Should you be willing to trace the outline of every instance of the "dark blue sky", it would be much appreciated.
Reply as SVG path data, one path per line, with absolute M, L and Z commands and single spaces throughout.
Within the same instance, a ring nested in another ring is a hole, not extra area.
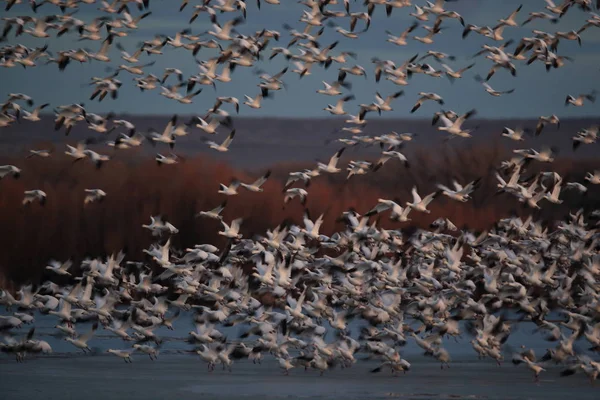
M 419 75 L 410 80 L 409 86 L 402 87 L 383 81 L 375 83 L 371 58 L 391 59 L 399 63 L 417 53 L 424 54 L 428 49 L 456 55 L 457 59 L 447 63 L 457 70 L 473 62 L 470 58 L 484 43 L 499 45 L 474 33 L 461 40 L 462 26 L 455 20 L 446 20 L 443 25 L 448 28 L 434 38 L 434 45 L 425 45 L 410 39 L 408 46 L 399 47 L 386 42 L 386 29 L 399 34 L 415 20 L 408 15 L 414 8 L 396 9 L 388 19 L 382 6 L 377 6 L 370 30 L 354 40 L 346 38 L 328 28 L 320 43 L 327 44 L 339 39 L 339 44 L 333 53 L 356 51 L 359 59 L 348 62 L 364 66 L 368 72 L 368 79 L 349 75 L 356 99 L 344 107 L 352 114 L 357 114 L 359 104 L 373 101 L 376 90 L 385 95 L 403 89 L 406 94 L 394 103 L 394 111 L 386 113 L 386 117 L 429 117 L 439 106 L 429 103 L 412 116 L 409 111 L 421 91 L 435 91 L 445 99 L 447 108 L 460 112 L 476 107 L 481 117 L 497 118 L 512 117 L 534 117 L 556 113 L 562 117 L 598 115 L 598 104 L 588 104 L 579 108 L 563 106 L 566 94 L 576 95 L 587 92 L 600 82 L 600 28 L 590 28 L 582 34 L 583 46 L 579 47 L 577 42 L 562 40 L 558 54 L 574 57 L 575 62 L 547 74 L 541 62 L 528 66 L 523 62 L 517 62 L 518 75 L 515 79 L 502 69 L 489 82 L 496 91 L 517 88 L 512 95 L 495 98 L 484 92 L 482 86 L 471 78 L 476 74 L 486 75 L 492 62 L 481 57 L 475 60 L 478 65 L 453 85 L 445 78 L 437 79 Z M 254 97 L 258 92 L 258 77 L 252 74 L 253 68 L 237 68 L 230 84 L 217 83 L 217 93 L 208 85 L 191 105 L 183 105 L 160 96 L 158 90 L 142 93 L 134 86 L 131 75 L 123 72 L 119 77 L 124 83 L 117 100 L 106 99 L 101 103 L 88 101 L 92 87 L 82 87 L 93 76 L 107 76 L 107 63 L 94 62 L 83 65 L 72 63 L 63 73 L 54 64 L 25 69 L 20 67 L 0 69 L 0 98 L 11 92 L 21 92 L 31 95 L 38 104 L 48 102 L 53 106 L 75 102 L 85 102 L 90 111 L 144 114 L 201 114 L 213 104 L 215 96 L 235 96 L 242 100 L 245 93 Z M 323 80 L 330 82 L 336 79 L 338 64 L 326 71 L 315 65 L 311 75 L 300 80 L 297 74 L 288 73 L 284 78 L 288 88 L 275 94 L 274 99 L 266 100 L 262 109 L 256 110 L 242 106 L 240 115 L 249 116 L 325 117 L 330 115 L 322 110 L 328 103 L 335 104 L 335 98 L 316 94 Z M 188 25 L 192 7 L 179 14 L 179 0 L 151 0 L 152 15 L 140 22 L 140 28 L 130 37 L 116 39 L 128 50 L 132 50 L 140 41 L 150 39 L 157 33 L 174 36 L 176 32 L 189 26 L 195 35 L 212 27 L 208 15 L 204 13 L 192 24 Z M 265 28 L 281 31 L 282 37 L 279 43 L 272 42 L 270 46 L 286 46 L 290 37 L 281 25 L 286 22 L 301 31 L 303 24 L 298 21 L 305 7 L 293 1 L 283 0 L 280 6 L 264 4 L 259 12 L 255 1 L 248 1 L 248 20 L 237 28 L 240 33 L 249 34 Z M 499 18 L 506 17 L 523 2 L 523 8 L 517 18 L 518 23 L 524 21 L 530 11 L 543 11 L 546 4 L 543 0 L 464 0 L 457 3 L 447 3 L 446 8 L 459 11 L 468 23 L 493 26 Z M 573 8 L 556 26 L 539 19 L 524 27 L 506 28 L 504 38 L 518 40 L 524 36 L 532 36 L 532 28 L 550 32 L 576 30 L 584 24 L 589 15 Z M 190 51 L 166 47 L 164 56 L 144 56 L 143 61 L 157 61 L 146 70 L 160 76 L 165 67 L 178 67 L 188 76 L 198 71 Z M 77 34 L 71 33 L 60 38 L 38 39 L 25 34 L 15 39 L 13 30 L 8 39 L 9 44 L 21 43 L 30 47 L 48 44 L 51 51 L 81 47 L 98 50 L 101 42 L 77 42 Z M 255 65 L 271 73 L 278 72 L 287 62 L 279 56 L 268 62 L 269 49 L 265 54 L 265 61 Z M 95 7 L 82 4 L 77 17 L 87 21 L 98 15 Z M 7 16 L 29 15 L 32 11 L 25 5 L 16 5 Z M 110 65 L 117 66 L 122 63 L 118 50 L 113 46 Z M 197 55 L 201 60 L 214 56 L 215 51 L 204 49 Z M 55 12 L 55 6 L 45 5 L 38 11 L 42 15 Z M 365 10 L 361 2 L 351 2 L 351 11 Z M 219 15 L 220 22 L 233 18 L 234 13 Z M 338 21 L 346 30 L 350 20 L 346 18 Z M 420 28 L 412 34 L 424 35 L 424 30 Z M 438 69 L 440 64 L 430 59 L 432 65 Z M 414 4 L 424 5 L 425 1 L 415 0 Z

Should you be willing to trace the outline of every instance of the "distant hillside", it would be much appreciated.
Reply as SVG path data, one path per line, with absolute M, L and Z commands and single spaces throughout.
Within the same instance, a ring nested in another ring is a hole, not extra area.
M 282 162 L 314 161 L 316 157 L 324 160 L 343 145 L 334 139 L 353 136 L 339 131 L 344 125 L 344 118 L 305 119 L 279 118 L 234 118 L 234 126 L 237 131 L 235 139 L 228 153 L 220 154 L 210 150 L 211 156 L 240 168 L 259 168 Z M 419 135 L 404 151 L 407 156 L 416 149 L 429 149 L 441 146 L 461 147 L 484 143 L 489 143 L 510 148 L 553 146 L 560 150 L 560 156 L 568 158 L 573 154 L 586 158 L 595 157 L 597 153 L 596 146 L 583 146 L 575 154 L 571 149 L 571 139 L 577 131 L 598 123 L 598 119 L 564 119 L 559 130 L 554 126 L 547 127 L 540 136 L 518 143 L 500 136 L 504 126 L 514 128 L 518 126 L 534 129 L 537 120 L 470 120 L 465 126 L 478 128 L 471 139 L 454 138 L 445 142 L 447 135 L 431 125 L 431 120 L 389 119 L 373 117 L 363 129 L 363 135 L 379 135 L 395 131 L 399 133 L 409 132 Z M 53 117 L 48 115 L 37 123 L 25 121 L 0 130 L 0 156 L 25 151 L 33 146 L 50 145 L 58 146 L 57 151 L 63 151 L 62 143 L 71 143 L 89 137 L 101 137 L 98 133 L 88 130 L 85 123 L 80 123 L 67 138 L 62 130 L 58 132 L 54 131 Z M 188 136 L 179 138 L 174 151 L 179 154 L 188 155 L 210 151 L 202 141 L 206 139 L 221 141 L 229 129 L 222 127 L 216 136 L 208 135 L 194 127 Z M 161 132 L 171 116 L 141 116 L 119 115 L 135 124 L 139 131 L 147 132 L 151 127 Z M 354 159 L 376 154 L 376 149 L 357 148 L 348 152 Z M 155 148 L 145 145 L 142 151 L 150 153 L 169 152 L 168 146 L 158 144 Z M 117 136 L 117 130 L 105 137 L 108 142 Z M 189 122 L 190 116 L 179 116 L 179 122 Z

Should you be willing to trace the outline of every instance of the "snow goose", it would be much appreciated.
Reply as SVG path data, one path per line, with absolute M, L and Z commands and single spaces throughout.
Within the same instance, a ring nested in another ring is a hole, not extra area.
M 600 171 L 598 170 L 596 170 L 592 173 L 588 172 L 585 177 L 584 179 L 590 183 L 591 184 L 600 184 Z
M 442 63 L 442 67 L 446 70 L 446 75 L 451 82 L 452 83 L 454 83 L 454 80 L 462 78 L 462 75 L 468 70 L 472 68 L 475 64 L 471 64 L 463 68 L 456 71 L 455 71 L 447 65 Z
M 573 150 L 575 150 L 582 144 L 592 144 L 597 142 L 598 134 L 600 129 L 597 125 L 587 129 L 583 129 L 583 130 L 577 133 L 577 135 L 572 138 L 573 142 Z
M 44 268 L 47 270 L 49 270 L 59 275 L 69 275 L 70 277 L 71 273 L 67 271 L 72 265 L 72 261 L 69 260 L 63 263 L 60 262 L 55 260 L 50 260 L 49 265 Z
M 322 109 L 334 115 L 344 115 L 348 113 L 343 109 L 343 107 L 344 103 L 351 100 L 354 100 L 355 97 L 353 95 L 349 95 L 339 99 L 336 103 L 334 107 L 330 104 L 328 104 L 326 108 Z
M 477 179 L 471 182 L 464 187 L 457 182 L 453 180 L 453 184 L 455 188 L 454 190 L 450 189 L 446 186 L 439 184 L 437 186 L 441 191 L 442 194 L 452 199 L 462 202 L 467 202 L 471 198 L 470 194 L 474 191 L 481 179 Z
M 223 184 L 219 184 L 219 188 L 218 193 L 227 195 L 229 196 L 238 194 L 237 190 L 241 183 L 240 181 L 236 179 L 232 179 L 232 180 L 228 186 L 226 186 Z
M 147 345 L 138 344 L 134 344 L 133 347 L 134 350 L 137 351 L 147 354 L 152 361 L 156 360 L 159 353 L 159 351 L 157 348 Z
M 298 197 L 300 198 L 300 201 L 303 206 L 307 205 L 306 204 L 308 193 L 305 189 L 299 188 L 290 188 L 285 191 L 284 201 L 284 205 L 290 202 L 293 198 Z
M 27 110 L 22 110 L 23 119 L 33 122 L 37 122 L 41 120 L 40 116 L 39 115 L 41 110 L 45 108 L 50 104 L 48 102 L 37 107 L 31 112 L 25 111 Z
M 230 226 L 222 220 L 220 220 L 221 224 L 223 225 L 224 229 L 223 231 L 219 231 L 218 234 L 226 237 L 232 239 L 239 239 L 243 236 L 239 232 L 240 227 L 243 220 L 242 218 L 237 218 L 232 221 Z
M 0 166 L 0 180 L 8 175 L 11 175 L 14 179 L 18 179 L 20 177 L 21 173 L 21 169 L 20 169 L 13 165 L 4 165 Z
M 257 109 L 261 108 L 261 101 L 269 96 L 268 91 L 265 89 L 261 89 L 261 93 L 260 93 L 254 98 L 252 98 L 244 94 L 245 100 L 243 103 L 244 104 L 250 107 L 250 108 Z
M 514 88 L 509 90 L 503 91 L 498 91 L 494 90 L 491 86 L 478 75 L 476 75 L 475 80 L 482 84 L 482 85 L 485 89 L 486 92 L 495 97 L 498 97 L 504 94 L 509 94 L 513 93 L 515 89 Z
M 33 190 L 28 190 L 24 192 L 25 196 L 22 202 L 23 206 L 31 203 L 35 201 L 39 201 L 40 205 L 44 206 L 43 205 L 46 203 L 46 197 L 47 197 L 46 193 L 41 190 L 37 189 Z
M 560 17 L 564 16 L 563 15 L 573 3 L 571 0 L 565 0 L 562 4 L 557 6 L 552 0 L 546 0 L 544 1 L 548 4 L 544 8 L 554 14 L 556 14 Z
M 210 18 L 213 25 L 213 31 L 210 30 L 206 33 L 213 36 L 217 39 L 225 41 L 229 41 L 233 39 L 230 34 L 233 27 L 243 22 L 244 21 L 242 17 L 238 17 L 232 20 L 227 21 L 223 26 L 220 26 L 217 21 L 216 14 L 211 14 Z M 213 8 L 217 9 L 220 8 L 216 6 Z
M 181 157 L 174 154 L 168 155 L 170 156 L 165 156 L 159 153 L 155 156 L 155 160 L 159 166 L 164 164 L 168 165 L 177 164 L 181 158 Z
M 267 181 L 271 174 L 272 173 L 269 169 L 266 173 L 251 184 L 240 183 L 241 186 L 250 191 L 255 192 L 263 192 L 262 184 L 263 186 L 266 181 Z
M 159 133 L 153 129 L 149 130 L 151 139 L 153 143 L 158 142 L 168 144 L 172 149 L 175 144 L 175 139 L 173 133 L 173 129 L 177 121 L 177 115 L 173 115 L 165 127 L 162 133 Z
M 169 222 L 163 219 L 163 217 L 159 215 L 159 216 L 150 216 L 151 223 L 147 225 L 142 223 L 142 227 L 151 231 L 153 236 L 160 236 L 164 233 L 175 234 L 179 232 L 177 228 Z M 165 246 L 168 248 L 169 240 Z
M 134 350 L 122 350 L 108 349 L 107 348 L 106 353 L 112 354 L 118 357 L 123 359 L 125 363 L 132 363 L 132 361 L 131 356 Z
M 502 136 L 510 139 L 516 141 L 521 141 L 525 140 L 524 138 L 524 134 L 526 130 L 520 128 L 514 129 L 514 130 L 507 127 L 504 127 L 502 131 Z
M 211 134 L 215 134 L 220 124 L 220 122 L 217 118 L 213 118 L 208 122 L 201 118 L 197 117 L 196 120 L 197 122 L 196 127 L 200 128 L 202 130 L 206 133 Z
M 338 79 L 334 83 L 330 84 L 324 81 L 322 82 L 325 87 L 324 89 L 320 89 L 315 92 L 317 93 L 332 96 L 342 95 L 342 92 L 340 90 L 341 87 L 346 87 L 344 88 L 351 89 L 351 85 L 345 81 L 346 76 L 346 72 L 341 71 L 338 75 Z
M 413 23 L 409 28 L 402 32 L 400 36 L 394 36 L 390 31 L 386 30 L 386 35 L 387 33 L 388 37 L 386 41 L 399 46 L 403 46 L 407 45 L 407 40 L 408 34 L 418 27 L 418 23 Z
M 505 19 L 501 19 L 499 20 L 499 24 L 514 27 L 518 26 L 518 24 L 515 20 L 516 16 L 522 8 L 522 4 Z
M 390 217 L 391 220 L 395 220 L 400 222 L 404 222 L 409 221 L 408 216 L 411 210 L 411 207 L 404 208 L 399 205 L 395 202 L 391 200 L 382 199 L 378 199 L 378 204 L 372 209 L 365 214 L 365 216 L 371 216 L 380 213 L 389 209 L 393 210 L 392 211 Z
M 225 208 L 227 204 L 227 201 L 225 200 L 217 207 L 213 209 L 206 211 L 201 211 L 195 216 L 200 217 L 205 217 L 220 220 L 222 219 L 221 213 Z
M 396 92 L 388 96 L 384 99 L 377 91 L 376 96 L 376 101 L 375 106 L 379 112 L 384 111 L 393 111 L 393 108 L 391 106 L 391 102 L 395 99 L 403 95 L 405 91 L 400 91 Z
M 420 97 L 416 103 L 411 110 L 411 113 L 413 113 L 420 108 L 423 103 L 428 100 L 434 101 L 439 103 L 441 105 L 445 104 L 442 98 L 442 97 L 435 93 L 429 93 L 422 92 L 418 93 Z
M 577 107 L 580 107 L 584 105 L 584 100 L 588 100 L 593 103 L 595 102 L 596 96 L 596 92 L 595 90 L 588 94 L 582 94 L 576 97 L 570 96 L 572 95 L 567 95 L 565 102 L 566 107 L 570 104 Z
M 341 169 L 337 167 L 337 164 L 341 156 L 345 149 L 346 148 L 342 148 L 339 150 L 332 156 L 327 165 L 324 164 L 319 162 L 317 165 L 319 170 L 324 172 L 331 173 L 337 173 L 341 171 Z
M 97 169 L 100 169 L 104 163 L 110 160 L 110 156 L 104 155 L 102 155 L 98 153 L 88 149 L 87 149 L 82 152 L 94 163 L 94 164 Z
M 94 323 L 90 331 L 84 334 L 83 334 L 76 338 L 66 337 L 64 340 L 70 343 L 74 346 L 80 349 L 85 353 L 87 352 L 91 352 L 91 350 L 87 343 L 93 336 L 98 327 L 98 323 Z
M 465 130 L 462 129 L 462 125 L 465 121 L 476 113 L 476 110 L 473 109 L 465 114 L 458 117 L 453 121 L 447 118 L 446 115 L 441 115 L 437 118 L 443 123 L 444 126 L 439 126 L 437 130 L 449 132 L 449 134 L 467 138 L 471 136 L 471 132 L 474 131 L 469 129 Z
M 544 116 L 540 116 L 540 117 L 536 126 L 536 129 L 535 133 L 537 137 L 542 131 L 546 124 L 550 124 L 557 125 L 557 128 L 560 129 L 560 120 L 555 114 L 552 115 L 548 117 Z
M 431 193 L 423 198 L 420 197 L 415 186 L 411 191 L 413 198 L 413 202 L 407 202 L 406 205 L 410 208 L 422 212 L 427 213 L 432 212 L 426 208 L 429 204 L 439 193 L 438 191 Z
M 206 143 L 208 144 L 210 148 L 220 152 L 227 152 L 229 149 L 230 144 L 231 144 L 236 133 L 236 130 L 234 129 L 221 144 L 211 141 L 207 141 Z
M 99 189 L 84 189 L 86 195 L 84 199 L 84 204 L 87 204 L 93 202 L 99 202 L 103 201 L 107 194 L 103 190 Z

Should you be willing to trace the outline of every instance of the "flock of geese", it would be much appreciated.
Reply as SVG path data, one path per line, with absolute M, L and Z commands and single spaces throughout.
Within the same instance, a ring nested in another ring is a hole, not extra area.
M 415 187 L 407 201 L 381 199 L 362 215 L 351 209 L 339 217 L 345 228 L 328 236 L 321 232 L 324 214 L 314 219 L 305 207 L 302 224 L 281 224 L 259 237 L 247 238 L 240 233 L 244 215 L 229 222 L 222 219 L 228 196 L 242 195 L 241 191 L 261 192 L 270 175 L 269 171 L 254 182 L 232 181 L 219 187 L 223 202 L 197 216 L 220 221 L 227 245 L 221 249 L 206 243 L 182 250 L 171 248 L 171 236 L 179 234 L 176 226 L 156 215 L 144 226 L 157 240 L 145 251 L 146 261 L 126 260 L 123 253 L 87 259 L 75 266 L 70 260 L 49 262 L 46 282 L 24 285 L 15 294 L 4 289 L 0 302 L 11 312 L 0 317 L 0 328 L 4 333 L 0 349 L 22 361 L 27 354 L 51 354 L 52 348 L 31 329 L 25 337 L 13 332 L 43 313 L 56 319 L 56 329 L 75 349 L 88 353 L 100 327 L 123 341 L 123 347 L 106 351 L 130 363 L 135 353 L 157 359 L 163 340 L 154 332 L 158 327 L 176 328 L 180 315 L 191 315 L 197 328 L 189 333 L 190 350 L 212 370 L 218 365 L 231 370 L 239 359 L 260 363 L 264 356 L 274 357 L 285 374 L 294 368 L 314 369 L 322 373 L 335 367 L 352 368 L 360 351 L 380 361 L 375 371 L 408 372 L 412 364 L 402 357 L 402 346 L 412 341 L 444 368 L 450 367 L 451 356 L 444 346 L 447 341 L 468 335 L 475 355 L 501 364 L 510 334 L 521 321 L 530 322 L 549 344 L 543 356 L 523 347 L 510 360 L 531 370 L 536 380 L 552 364 L 562 365 L 562 375 L 585 374 L 592 382 L 598 377 L 600 342 L 600 259 L 597 228 L 600 211 L 574 210 L 567 219 L 550 223 L 516 217 L 502 219 L 483 233 L 459 229 L 447 218 L 438 218 L 429 229 L 420 229 L 408 237 L 401 230 L 415 213 L 430 213 L 430 204 L 442 196 L 456 202 L 469 202 L 480 181 L 439 184 L 433 193 L 422 193 Z M 116 130 L 117 138 L 107 144 L 119 152 L 148 143 L 173 149 L 182 135 L 215 135 L 227 129 L 226 139 L 206 141 L 207 147 L 226 153 L 235 141 L 232 112 L 240 113 L 240 107 L 261 108 L 265 99 L 277 96 L 290 72 L 304 79 L 315 68 L 327 69 L 339 64 L 336 81 L 326 82 L 315 92 L 335 99 L 324 110 L 334 115 L 347 115 L 343 145 L 326 163 L 288 174 L 283 201 L 306 203 L 312 179 L 344 171 L 340 162 L 348 145 L 377 144 L 383 149 L 377 161 L 351 160 L 346 169 L 348 176 L 372 174 L 392 159 L 408 169 L 411 160 L 399 151 L 415 135 L 394 132 L 373 136 L 361 136 L 368 114 L 389 112 L 403 91 L 377 95 L 374 102 L 361 104 L 353 116 L 344 109 L 353 77 L 385 79 L 403 87 L 415 73 L 455 81 L 465 78 L 474 64 L 450 66 L 455 56 L 432 50 L 399 63 L 391 60 L 372 59 L 374 73 L 350 62 L 357 54 L 338 50 L 339 40 L 324 45 L 320 37 L 327 28 L 352 41 L 371 28 L 371 15 L 383 8 L 389 17 L 410 6 L 414 22 L 402 32 L 388 32 L 388 42 L 405 47 L 412 39 L 431 46 L 446 26 L 461 24 L 464 40 L 475 33 L 489 39 L 477 56 L 490 65 L 487 77 L 474 76 L 491 96 L 509 96 L 512 90 L 494 90 L 489 80 L 496 74 L 514 74 L 526 64 L 542 63 L 551 74 L 573 59 L 559 54 L 559 44 L 573 40 L 582 45 L 581 32 L 600 28 L 600 19 L 591 0 L 545 1 L 546 8 L 523 16 L 520 7 L 491 26 L 472 26 L 443 0 L 413 4 L 413 0 L 367 0 L 360 4 L 346 0 L 307 0 L 298 21 L 305 26 L 300 32 L 285 24 L 285 33 L 265 29 L 246 35 L 236 30 L 250 17 L 244 0 L 205 0 L 198 4 L 184 0 L 178 11 L 190 13 L 190 24 L 203 17 L 212 21 L 212 29 L 195 36 L 188 27 L 171 37 L 159 36 L 127 51 L 118 42 L 152 17 L 149 0 L 30 0 L 6 0 L 6 9 L 23 10 L 20 16 L 4 17 L 0 65 L 6 68 L 53 64 L 66 71 L 72 63 L 113 63 L 112 46 L 120 49 L 122 62 L 110 76 L 90 78 L 90 101 L 116 98 L 122 85 L 134 85 L 145 93 L 153 91 L 182 104 L 192 103 L 206 85 L 215 87 L 232 82 L 236 69 L 252 67 L 259 58 L 283 57 L 292 64 L 273 75 L 260 70 L 257 93 L 243 100 L 220 96 L 206 113 L 183 123 L 174 115 L 163 127 L 142 133 L 129 121 L 90 112 L 84 104 L 54 105 L 55 128 L 68 136 L 74 126 L 84 124 L 97 136 L 66 147 L 65 155 L 100 168 L 112 158 L 87 147 Z M 514 157 L 501 163 L 496 174 L 498 194 L 513 197 L 534 211 L 546 203 L 561 204 L 564 190 L 585 194 L 589 186 L 600 184 L 600 171 L 589 172 L 584 182 L 568 181 L 552 170 L 552 149 L 515 149 Z M 586 15 L 579 30 L 553 33 L 537 30 L 517 43 L 503 42 L 503 31 L 544 18 L 558 25 L 566 12 Z M 27 94 L 11 93 L 1 106 L 0 128 L 25 120 L 38 122 L 48 103 L 37 106 Z M 147 71 L 155 61 L 144 62 L 142 56 L 159 57 L 169 46 L 196 57 L 199 73 L 188 77 L 175 67 L 156 75 Z M 476 110 L 461 112 L 439 109 L 431 121 L 447 137 L 470 138 L 475 129 L 464 127 Z M 83 48 L 49 49 L 46 38 L 67 35 L 99 45 L 97 53 Z M 446 105 L 441 95 L 421 91 L 410 113 L 422 112 L 425 104 Z M 597 142 L 597 125 L 574 134 L 573 148 Z M 23 202 L 28 208 L 46 202 L 47 193 L 35 188 L 25 191 Z M 595 92 L 566 96 L 566 106 L 582 107 L 595 100 Z M 542 116 L 532 133 L 539 136 L 548 126 L 561 124 L 558 115 Z M 98 202 L 110 195 L 99 188 L 86 189 L 85 204 Z M 0 178 L 18 178 L 24 171 L 12 164 L 0 166 Z M 162 169 L 181 160 L 167 150 L 155 156 Z M 95 6 L 101 15 L 87 22 L 77 18 L 77 10 Z M 505 127 L 502 137 L 521 142 L 527 129 Z M 9 43 L 23 34 L 41 40 L 36 48 Z M 244 341 L 232 341 L 220 329 L 239 325 Z M 377 225 L 382 213 L 397 224 L 397 229 L 385 229 Z M 32 148 L 28 157 L 51 158 L 51 151 Z M 281 6 L 278 0 L 258 1 L 258 8 Z M 532 162 L 543 166 L 542 171 L 532 176 L 527 171 Z M 352 320 L 361 320 L 359 336 L 348 328 Z M 286 33 L 291 39 L 286 47 L 272 47 L 273 42 L 282 42 Z M 199 59 L 210 48 L 218 55 Z M 91 323 L 91 330 L 82 330 L 80 323 Z

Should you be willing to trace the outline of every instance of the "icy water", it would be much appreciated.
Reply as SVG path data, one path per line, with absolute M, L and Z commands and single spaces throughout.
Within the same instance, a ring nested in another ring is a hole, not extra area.
M 600 399 L 600 387 L 593 387 L 582 374 L 560 379 L 558 369 L 552 368 L 542 375 L 539 383 L 533 382 L 531 372 L 506 362 L 501 368 L 489 362 L 460 362 L 452 364 L 452 368 L 441 371 L 437 363 L 414 361 L 413 369 L 406 374 L 394 377 L 387 370 L 376 374 L 368 372 L 376 365 L 374 361 L 363 361 L 349 369 L 328 371 L 321 377 L 316 371 L 292 370 L 289 376 L 283 375 L 273 360 L 267 360 L 261 365 L 254 365 L 248 362 L 235 363 L 232 373 L 217 368 L 213 373 L 207 371 L 205 364 L 192 356 L 178 355 L 161 356 L 154 362 L 141 355 L 134 356 L 133 364 L 127 364 L 115 357 L 104 355 L 29 359 L 23 365 L 3 357 L 0 361 L 0 398 L 5 400 L 20 399 L 84 399 L 88 400 L 125 399 L 248 399 L 383 399 L 392 398 L 421 400 L 432 399 L 477 399 L 504 400 L 539 399 Z
M 363 360 L 364 355 L 358 354 L 359 361 L 350 369 L 334 369 L 319 377 L 318 372 L 293 369 L 288 376 L 283 375 L 274 359 L 267 355 L 261 366 L 246 361 L 233 363 L 233 372 L 222 371 L 218 365 L 214 372 L 208 372 L 205 364 L 196 356 L 185 352 L 190 346 L 183 340 L 193 328 L 190 315 L 182 315 L 175 323 L 176 331 L 159 328 L 155 333 L 164 340 L 158 361 L 151 361 L 144 354 L 133 354 L 133 364 L 126 364 L 121 359 L 105 353 L 106 349 L 128 349 L 132 345 L 115 338 L 101 327 L 89 342 L 95 354 L 83 355 L 68 343 L 53 335 L 56 318 L 37 315 L 35 338 L 46 340 L 54 349 L 55 354 L 36 357 L 28 356 L 23 364 L 19 364 L 11 357 L 0 355 L 0 400 L 19 399 L 84 399 L 88 400 L 103 399 L 232 399 L 385 399 L 390 398 L 424 400 L 476 399 L 505 400 L 545 399 L 568 400 L 600 399 L 600 383 L 593 387 L 583 374 L 562 378 L 558 375 L 562 367 L 549 367 L 538 383 L 533 381 L 533 374 L 523 366 L 515 366 L 510 363 L 510 353 L 505 354 L 506 360 L 500 367 L 490 360 L 478 361 L 467 336 L 458 340 L 448 339 L 443 342 L 452 357 L 451 368 L 442 371 L 437 362 L 423 356 L 411 339 L 401 353 L 413 365 L 410 372 L 395 377 L 387 370 L 377 373 L 369 372 L 378 365 L 376 361 Z M 524 323 L 516 327 L 508 342 L 515 350 L 521 345 L 533 348 L 539 357 L 553 344 L 543 341 L 539 335 L 532 333 L 533 325 Z M 241 327 L 222 329 L 230 340 L 238 339 Z M 91 324 L 77 324 L 77 331 L 83 333 L 90 329 Z M 30 327 L 24 327 L 17 333 L 25 335 Z M 353 336 L 357 335 L 359 326 L 352 326 Z M 326 341 L 334 340 L 328 335 Z

